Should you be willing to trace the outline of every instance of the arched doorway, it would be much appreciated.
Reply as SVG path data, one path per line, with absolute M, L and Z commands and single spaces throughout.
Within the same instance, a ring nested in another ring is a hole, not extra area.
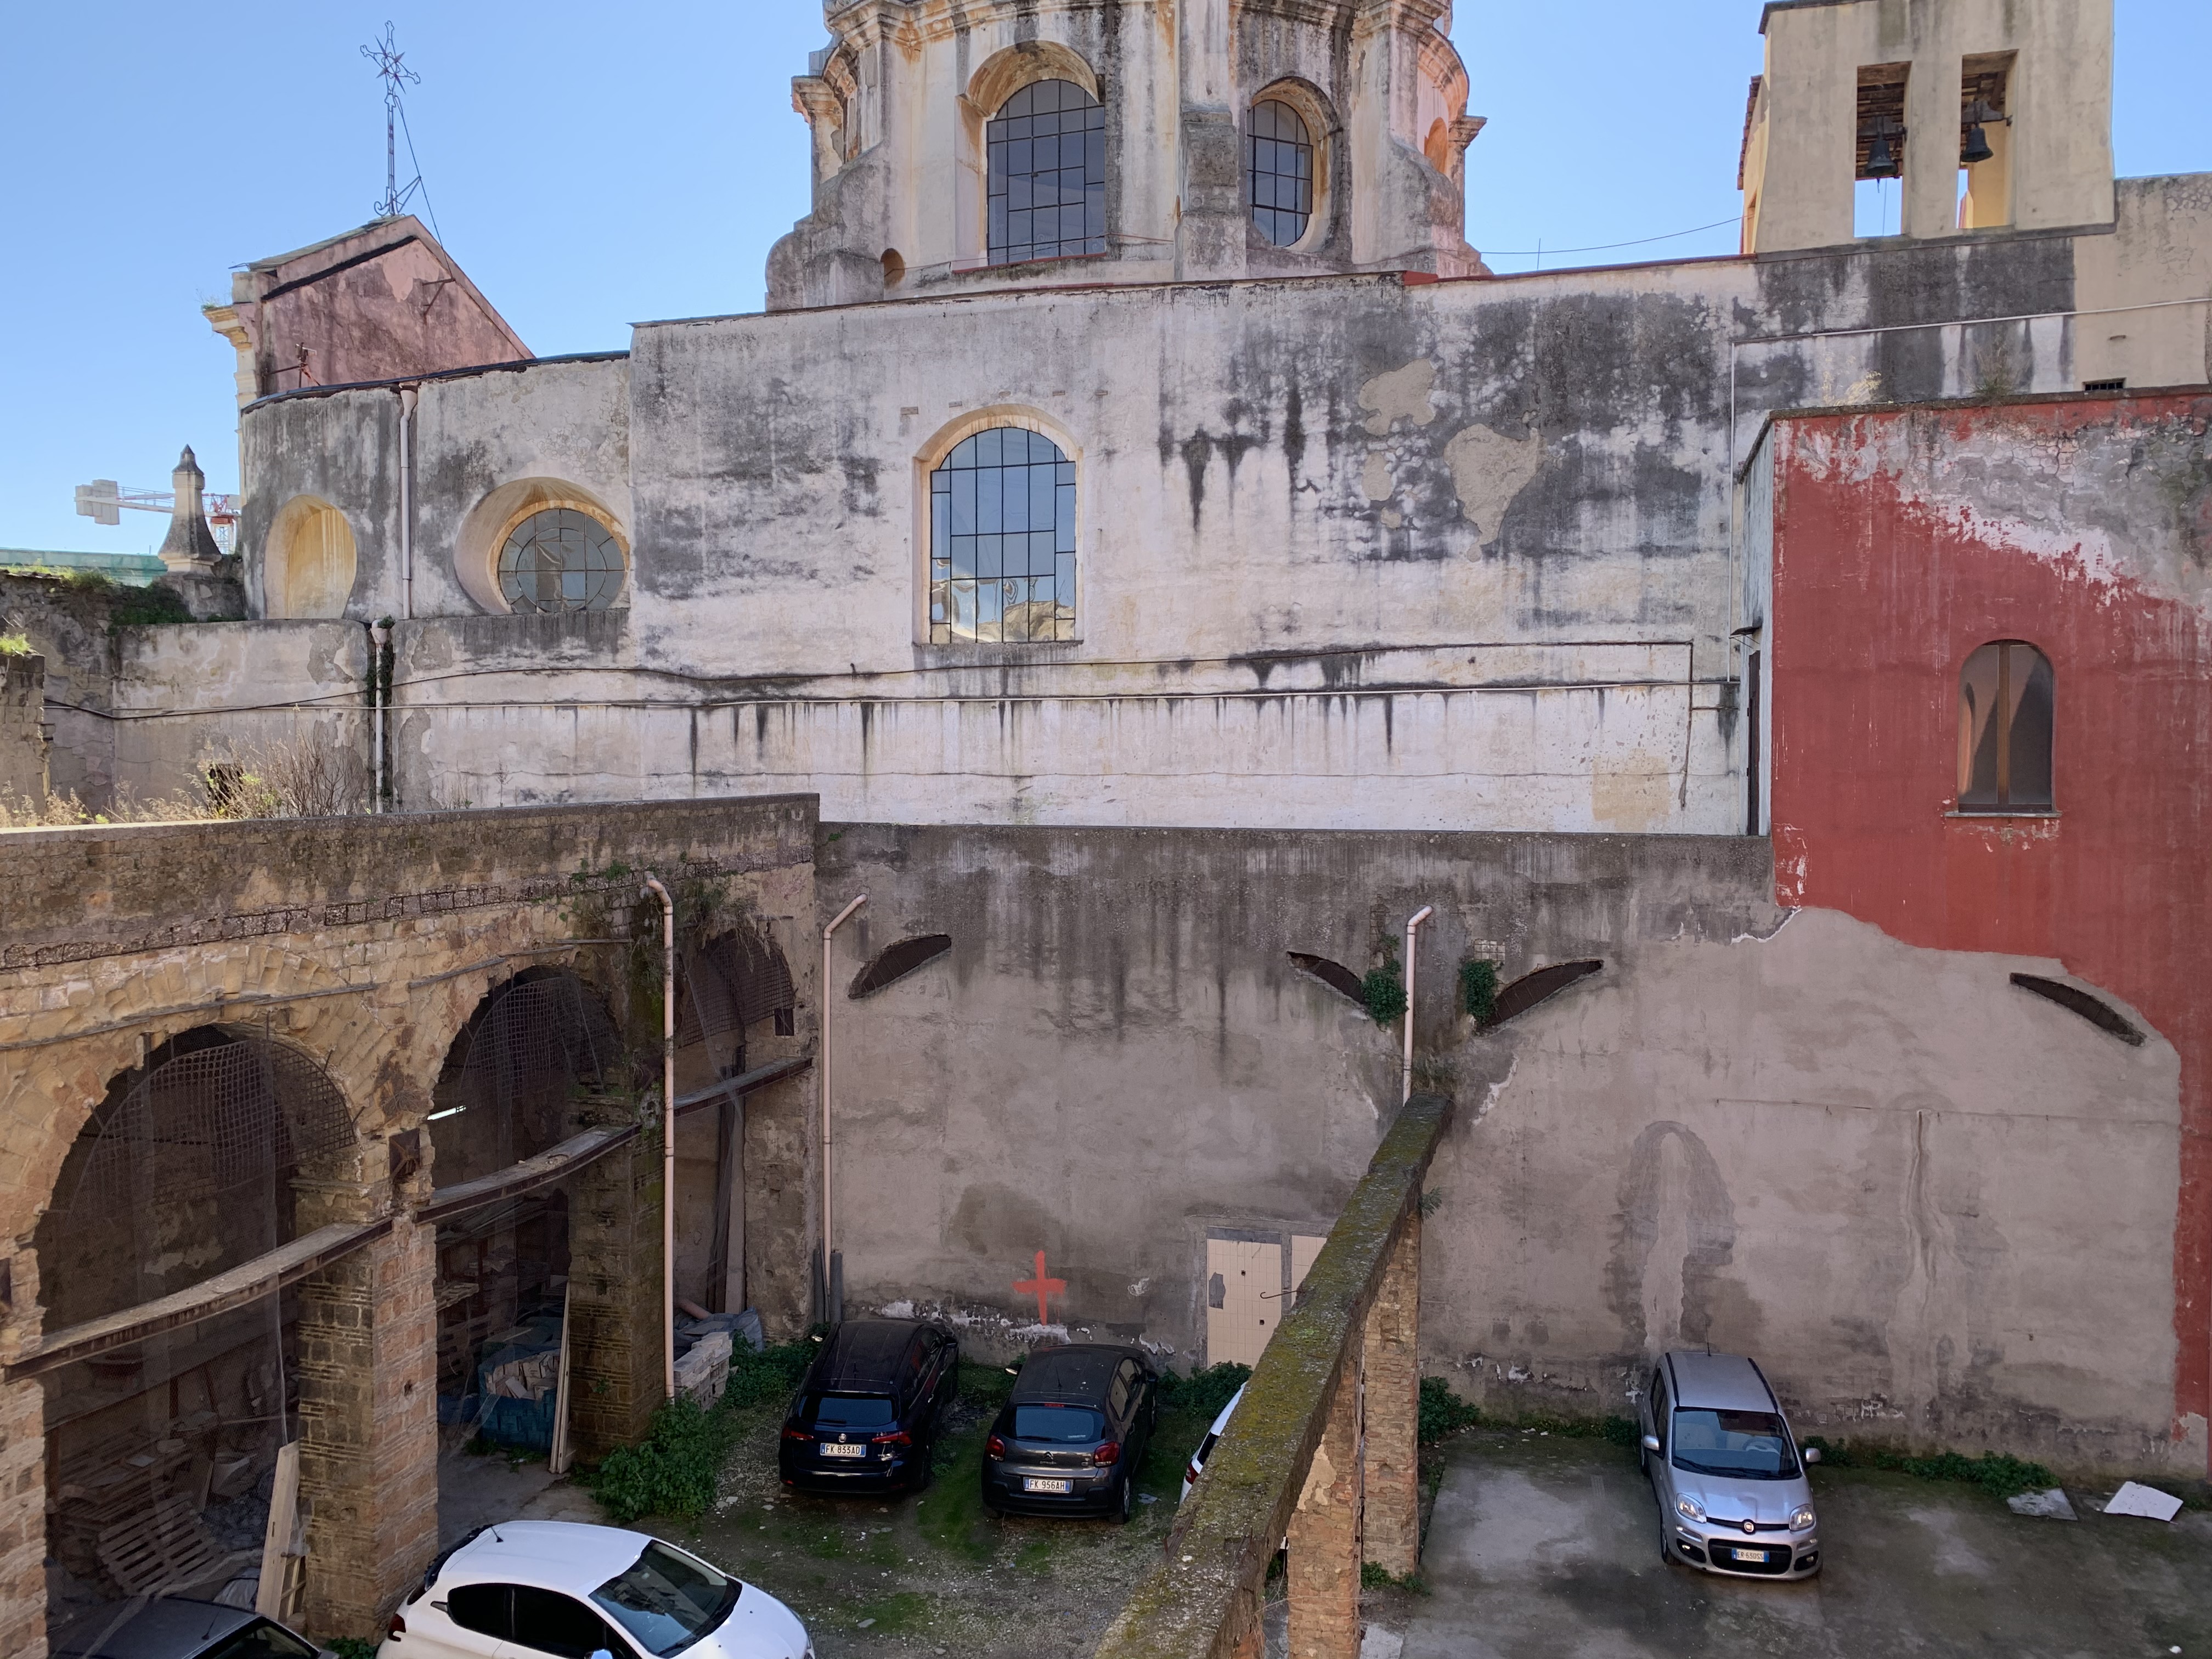
M 627 1083 L 627 1061 L 617 1030 L 600 996 L 568 969 L 529 969 L 490 988 L 451 1045 L 435 1085 L 428 1121 L 438 1194 L 489 1182 L 481 1201 L 437 1218 L 437 1389 L 441 1441 L 441 1529 L 452 1530 L 451 1456 L 473 1440 L 541 1455 L 552 1452 L 571 1244 L 567 1187 L 558 1181 L 506 1189 L 495 1177 L 551 1149 L 592 1120 L 589 1102 Z
M 75 1140 L 34 1237 L 43 1289 L 45 1340 L 212 1286 L 315 1230 L 325 1220 L 317 1190 L 358 1176 L 356 1136 L 342 1092 L 314 1060 L 262 1030 L 211 1025 L 193 1029 L 147 1052 L 137 1066 L 118 1075 Z M 289 1285 L 209 1316 L 145 1322 L 144 1332 L 44 1372 L 50 1616 L 58 1621 L 80 1605 L 149 1592 L 252 1595 L 239 1575 L 258 1570 L 279 1450 L 300 1435 L 299 1291 Z

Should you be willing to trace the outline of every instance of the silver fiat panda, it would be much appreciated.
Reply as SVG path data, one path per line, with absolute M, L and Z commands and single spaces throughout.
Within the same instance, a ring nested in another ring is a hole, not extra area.
M 1799 1580 L 1820 1571 L 1817 1519 L 1803 1464 L 1819 1461 L 1817 1448 L 1800 1452 L 1781 1407 L 1757 1364 L 1747 1357 L 1673 1350 L 1659 1359 L 1639 1400 L 1641 1464 L 1658 1499 L 1661 1555 L 1709 1572 Z

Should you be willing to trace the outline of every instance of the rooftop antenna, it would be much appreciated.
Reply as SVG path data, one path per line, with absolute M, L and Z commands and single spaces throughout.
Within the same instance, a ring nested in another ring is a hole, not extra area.
M 374 210 L 380 219 L 398 216 L 422 184 L 418 164 L 416 177 L 404 191 L 397 185 L 396 131 L 405 120 L 401 108 L 404 85 L 420 83 L 420 76 L 404 65 L 402 54 L 397 50 L 393 26 L 388 20 L 381 41 L 362 46 L 361 54 L 376 66 L 376 73 L 384 84 L 387 141 L 387 190 Z M 410 137 L 410 163 L 414 161 Z

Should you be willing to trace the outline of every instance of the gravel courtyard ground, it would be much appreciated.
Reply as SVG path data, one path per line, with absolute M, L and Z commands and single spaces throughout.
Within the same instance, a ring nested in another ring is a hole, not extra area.
M 1404 1659 L 1628 1659 L 1784 1655 L 1792 1659 L 1857 1659 L 1888 1655 L 2120 1659 L 2179 1654 L 2212 1659 L 2212 1511 L 2186 1510 L 2172 1524 L 2097 1514 L 2106 1492 L 2070 1488 L 2077 1522 L 2021 1517 L 1974 1487 L 1857 1469 L 1814 1469 L 1825 1565 L 1819 1577 L 1794 1586 L 1718 1579 L 1658 1559 L 1656 1507 L 1631 1452 L 1599 1442 L 1486 1430 L 1452 1440 L 1424 1553 L 1429 1595 L 1403 1598 Z
M 1178 1496 L 1182 1468 L 1212 1413 L 1164 1412 L 1137 1485 L 1142 1501 L 1131 1524 L 994 1516 L 981 1508 L 978 1481 L 990 1410 L 975 1395 L 1011 1382 L 1003 1374 L 963 1365 L 963 1398 L 941 1446 L 934 1486 L 918 1497 L 830 1498 L 787 1493 L 777 1480 L 775 1458 L 783 1402 L 745 1411 L 715 1510 L 695 1521 L 650 1516 L 631 1524 L 682 1543 L 787 1601 L 807 1624 L 820 1659 L 939 1654 L 1010 1659 L 1073 1659 L 1091 1650 L 1136 1580 L 1158 1560 Z M 541 1462 L 511 1468 L 507 1457 L 454 1453 L 441 1473 L 441 1533 L 450 1538 L 497 1514 L 601 1522 L 607 1519 L 589 1494 L 568 1481 L 548 1481 Z

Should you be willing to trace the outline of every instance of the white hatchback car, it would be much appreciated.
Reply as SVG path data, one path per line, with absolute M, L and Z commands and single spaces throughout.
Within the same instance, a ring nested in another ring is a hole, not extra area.
M 438 1559 L 392 1620 L 377 1659 L 812 1659 L 812 1648 L 802 1622 L 782 1602 L 672 1545 L 642 1534 L 610 1527 L 550 1521 L 526 1521 L 488 1525 Z

